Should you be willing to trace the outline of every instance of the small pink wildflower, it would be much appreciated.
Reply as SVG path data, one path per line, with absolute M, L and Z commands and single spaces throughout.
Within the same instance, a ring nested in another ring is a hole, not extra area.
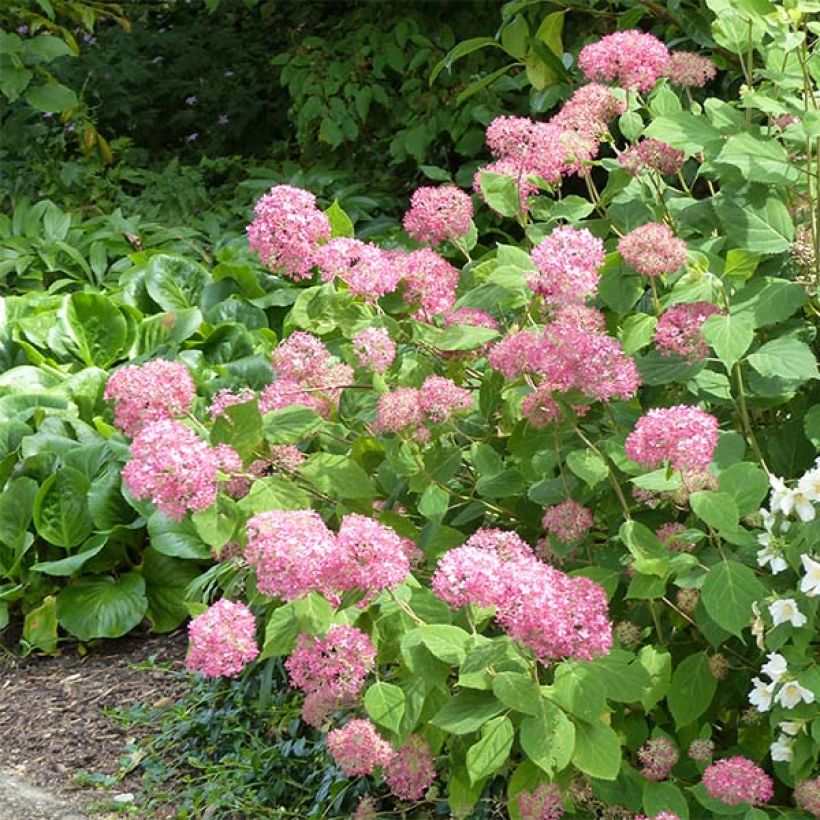
M 254 660 L 259 653 L 256 641 L 256 625 L 253 613 L 242 603 L 223 598 L 212 605 L 202 614 L 193 619 L 188 626 L 190 644 L 186 662 L 187 667 L 208 677 L 230 677 L 238 675 L 246 664 Z
M 711 462 L 718 438 L 718 422 L 715 417 L 695 407 L 679 405 L 674 407 L 651 409 L 639 419 L 625 443 L 625 452 L 630 459 L 650 469 L 659 468 L 666 460 L 675 470 L 690 471 L 705 470 Z
M 353 349 L 358 359 L 360 367 L 368 369 L 378 374 L 384 373 L 394 361 L 396 354 L 396 347 L 387 330 L 379 327 L 368 327 L 359 331 L 353 338 Z
M 557 227 L 531 251 L 531 255 L 539 272 L 529 278 L 528 285 L 536 293 L 542 296 L 549 302 L 560 305 L 582 304 L 595 293 L 599 279 L 599 271 L 604 262 L 604 243 L 585 229 L 576 229 L 570 226 Z
M 598 41 L 583 48 L 578 57 L 578 65 L 582 72 L 591 80 L 610 82 L 618 81 L 624 88 L 630 89 L 634 88 L 642 92 L 651 90 L 658 78 L 667 74 L 670 66 L 670 54 L 665 45 L 653 35 L 634 30 L 626 30 L 607 35 Z
M 690 361 L 699 361 L 708 355 L 709 347 L 701 332 L 702 326 L 706 319 L 721 312 L 717 306 L 707 302 L 695 302 L 675 305 L 664 312 L 660 318 L 654 336 L 655 344 L 662 355 L 677 355 Z
M 531 792 L 527 791 L 520 792 L 517 798 L 517 804 L 522 820 L 560 820 L 564 814 L 563 800 L 560 790 L 556 784 L 543 783 Z
M 680 51 L 671 52 L 670 64 L 666 74 L 670 82 L 681 87 L 702 87 L 709 81 L 715 78 L 717 71 L 716 67 L 711 60 L 697 53 Z
M 658 782 L 667 779 L 672 769 L 679 759 L 678 749 L 672 741 L 664 737 L 657 737 L 645 742 L 638 751 L 638 758 L 641 764 L 641 773 L 649 780 Z
M 794 795 L 795 803 L 799 808 L 815 817 L 820 817 L 820 777 L 801 781 L 796 784 L 794 788 Z
M 385 768 L 384 775 L 387 784 L 394 795 L 402 800 L 417 801 L 422 799 L 436 776 L 435 762 L 429 746 L 423 738 L 414 734 L 400 747 Z
M 761 768 L 741 755 L 717 761 L 706 769 L 702 777 L 702 782 L 709 796 L 730 805 L 746 802 L 756 805 L 766 804 L 774 794 L 773 781 Z
M 427 186 L 416 189 L 411 198 L 411 206 L 404 216 L 403 226 L 410 237 L 421 243 L 435 246 L 445 241 L 456 241 L 468 233 L 473 213 L 472 201 L 469 195 L 452 184 L 438 187 Z
M 470 391 L 455 384 L 452 380 L 438 376 L 430 376 L 425 379 L 419 392 L 419 403 L 427 419 L 433 423 L 442 423 L 448 421 L 453 414 L 468 412 L 473 406 L 473 398 Z
M 157 358 L 142 365 L 130 365 L 117 369 L 108 379 L 103 398 L 115 401 L 115 425 L 128 436 L 134 438 L 146 424 L 186 414 L 189 410 L 196 394 L 196 387 L 187 367 L 180 362 L 173 362 Z
M 340 728 L 330 732 L 327 737 L 327 748 L 336 763 L 348 777 L 353 777 L 371 774 L 377 766 L 387 766 L 396 754 L 390 745 L 380 737 L 375 727 L 369 720 L 353 719 Z
M 669 227 L 664 224 L 649 223 L 635 229 L 622 237 L 618 243 L 618 250 L 624 261 L 640 274 L 651 277 L 675 273 L 687 263 L 687 247 L 685 242 L 675 236 Z
M 270 270 L 277 271 L 296 281 L 309 278 L 313 264 L 313 255 L 319 243 L 330 238 L 331 227 L 327 216 L 317 208 L 315 196 L 310 192 L 286 185 L 274 187 L 255 204 L 255 219 L 247 228 L 248 242 L 250 247 Z
M 591 511 L 572 499 L 568 499 L 546 509 L 542 519 L 542 525 L 547 532 L 553 534 L 559 541 L 569 544 L 582 538 L 593 526 L 593 517 Z
M 666 143 L 655 139 L 643 139 L 638 143 L 627 148 L 618 156 L 618 164 L 634 176 L 646 171 L 656 171 L 664 175 L 676 174 L 683 166 L 685 159 L 685 153 Z

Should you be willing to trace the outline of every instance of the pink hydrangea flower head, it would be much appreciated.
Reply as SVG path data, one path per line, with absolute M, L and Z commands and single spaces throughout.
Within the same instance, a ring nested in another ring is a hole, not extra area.
M 527 791 L 520 792 L 517 798 L 517 804 L 522 820 L 560 820 L 564 814 L 563 800 L 560 790 L 556 784 L 543 783 L 531 792 Z
M 247 228 L 248 242 L 251 249 L 271 271 L 277 271 L 296 281 L 309 278 L 313 264 L 313 255 L 319 243 L 330 238 L 331 228 L 328 218 L 317 206 L 315 196 L 310 192 L 286 185 L 274 187 L 255 204 L 255 218 Z
M 494 553 L 502 561 L 531 558 L 534 554 L 530 547 L 514 532 L 495 528 L 482 527 L 472 534 L 465 543 L 465 547 L 473 547 Z
M 694 546 L 692 543 L 680 537 L 686 530 L 686 526 L 680 523 L 674 522 L 663 524 L 656 532 L 657 538 L 666 549 L 673 552 L 691 552 Z
M 494 330 L 499 330 L 499 324 L 496 319 L 484 311 L 476 308 L 465 307 L 452 310 L 447 313 L 443 316 L 443 322 L 445 326 L 460 325 L 478 327 L 483 327 Z
M 676 174 L 683 166 L 685 159 L 685 153 L 664 142 L 654 139 L 643 139 L 638 143 L 627 148 L 618 156 L 618 164 L 634 176 L 647 171 L 656 171 L 664 175 Z
M 309 383 L 325 371 L 331 358 L 331 354 L 321 340 L 312 334 L 301 331 L 296 331 L 280 342 L 271 354 L 272 364 L 278 378 L 288 381 L 305 383 Z
M 196 386 L 186 366 L 180 362 L 173 362 L 157 358 L 142 365 L 131 365 L 120 368 L 112 373 L 106 384 L 104 398 L 115 402 L 114 413 L 115 425 L 132 439 L 146 424 L 186 414 L 189 410 L 196 394 Z
M 674 273 L 685 265 L 688 257 L 686 243 L 674 235 L 670 228 L 664 224 L 649 223 L 637 228 L 620 238 L 618 245 L 618 250 L 624 261 L 640 274 L 651 277 Z
M 396 347 L 387 330 L 379 327 L 368 327 L 359 331 L 353 338 L 353 349 L 358 359 L 360 367 L 371 370 L 378 374 L 382 374 L 388 369 L 395 359 L 396 353 Z
M 523 416 L 531 426 L 537 429 L 545 428 L 555 421 L 563 419 L 563 414 L 559 405 L 552 397 L 551 384 L 538 385 L 535 391 L 523 398 L 521 407 Z
M 314 260 L 325 282 L 337 278 L 344 282 L 352 293 L 363 298 L 367 301 L 374 302 L 397 289 L 401 273 L 394 263 L 392 254 L 371 243 L 364 243 L 353 238 L 337 237 L 318 249 L 314 256 Z
M 417 388 L 403 387 L 381 395 L 377 403 L 377 414 L 375 429 L 379 432 L 384 433 L 388 432 L 413 431 L 423 426 L 424 422 L 424 414 L 421 404 L 421 397 L 420 392 Z
M 610 83 L 617 82 L 626 89 L 636 89 L 643 92 L 651 90 L 658 79 L 668 73 L 670 65 L 670 54 L 665 45 L 653 35 L 634 30 L 626 30 L 612 33 L 593 43 L 584 47 L 578 56 L 578 66 L 588 79 Z
M 681 51 L 671 52 L 670 64 L 666 74 L 670 82 L 681 87 L 703 87 L 706 83 L 715 78 L 717 72 L 716 67 L 711 60 L 697 53 Z
M 606 318 L 602 311 L 585 305 L 575 304 L 560 306 L 553 321 L 553 329 L 563 329 L 580 330 L 590 334 L 603 334 L 606 330 Z
M 531 256 L 539 272 L 529 278 L 528 285 L 536 293 L 544 297 L 548 302 L 559 305 L 582 304 L 595 293 L 599 279 L 599 270 L 604 265 L 604 243 L 585 229 L 577 229 L 570 226 L 562 226 L 557 228 L 531 251 Z
M 695 407 L 680 405 L 668 408 L 653 408 L 640 418 L 625 442 L 625 453 L 631 460 L 651 469 L 658 468 L 667 460 L 673 469 L 685 471 L 705 470 L 711 462 L 718 438 L 718 421 L 714 416 Z
M 402 583 L 410 571 L 410 562 L 402 539 L 394 530 L 371 518 L 352 512 L 343 517 L 336 540 L 337 550 L 334 559 L 332 587 L 338 590 L 359 590 L 366 593 L 361 605 L 366 605 L 384 589 L 393 589 Z
M 303 720 L 309 725 L 320 730 L 335 712 L 350 708 L 355 706 L 356 698 L 349 696 L 339 696 L 329 688 L 321 688 L 307 694 L 302 705 L 301 714 Z
M 305 461 L 305 455 L 296 445 L 273 445 L 270 449 L 270 466 L 276 471 L 288 473 L 295 472 Z
M 348 778 L 372 774 L 376 767 L 389 765 L 395 753 L 391 746 L 380 737 L 375 727 L 369 720 L 353 719 L 340 728 L 329 732 L 327 738 L 327 748 L 336 763 Z
M 258 589 L 265 594 L 288 601 L 302 596 L 312 591 L 326 591 L 328 568 L 336 550 L 336 540 L 318 514 L 311 510 L 271 510 L 254 515 L 247 523 L 247 547 L 244 558 L 256 571 Z
M 654 339 L 656 346 L 662 355 L 677 355 L 690 361 L 698 361 L 708 356 L 709 346 L 700 331 L 706 319 L 721 312 L 717 306 L 707 302 L 694 302 L 675 305 L 663 313 L 656 328 Z
M 477 546 L 461 546 L 446 552 L 439 560 L 431 581 L 431 586 L 434 593 L 455 609 L 471 604 L 484 607 L 495 606 L 501 599 L 504 593 L 504 584 L 502 576 L 503 561 L 496 552 Z
M 717 761 L 708 767 L 703 773 L 702 782 L 709 796 L 730 805 L 746 802 L 756 805 L 766 804 L 774 795 L 774 785 L 772 780 L 759 766 L 741 755 Z
M 379 813 L 374 800 L 371 796 L 361 797 L 351 820 L 377 820 Z
M 794 790 L 794 797 L 796 805 L 801 809 L 814 817 L 820 817 L 820 777 L 801 781 L 796 784 Z
M 252 401 L 256 397 L 254 392 L 249 388 L 242 388 L 239 392 L 234 392 L 228 389 L 223 389 L 219 391 L 214 395 L 208 408 L 208 413 L 213 421 L 225 411 L 228 407 Z
M 560 141 L 564 156 L 564 165 L 562 171 L 564 175 L 582 175 L 585 170 L 598 155 L 599 151 L 599 140 L 593 136 L 591 132 L 582 132 L 571 130 L 566 130 L 561 133 Z
M 499 116 L 489 126 L 486 133 L 487 143 L 494 156 L 508 168 L 516 179 L 528 176 L 539 177 L 551 185 L 559 182 L 564 168 L 565 148 L 562 142 L 563 129 L 551 123 L 536 122 L 526 118 L 506 116 Z
M 324 690 L 333 694 L 335 698 L 358 695 L 364 685 L 365 679 L 375 666 L 376 651 L 368 635 L 353 626 L 345 625 L 333 625 L 325 637 L 319 638 L 300 633 L 295 649 L 285 663 L 292 685 L 307 693 Z
M 303 406 L 313 410 L 320 415 L 325 416 L 329 414 L 329 405 L 316 390 L 305 390 L 301 383 L 284 379 L 278 379 L 264 388 L 259 398 L 259 409 L 262 414 L 294 405 Z
M 418 307 L 417 318 L 428 319 L 436 315 L 446 313 L 453 307 L 460 274 L 455 267 L 429 248 L 423 248 L 408 253 L 402 252 L 394 252 L 391 257 L 394 265 L 400 276 L 403 284 L 405 301 Z
M 572 499 L 567 499 L 558 504 L 547 508 L 542 519 L 542 525 L 547 532 L 553 534 L 559 541 L 569 544 L 582 538 L 593 526 L 593 517 L 591 511 Z
M 414 734 L 400 747 L 385 768 L 384 774 L 385 780 L 391 791 L 398 799 L 413 801 L 421 800 L 436 777 L 435 761 L 429 746 L 423 738 Z
M 540 340 L 536 334 L 528 331 L 519 331 L 506 337 L 492 347 L 487 357 L 489 363 L 492 368 L 499 371 L 508 379 L 513 380 L 529 370 L 533 358 L 538 352 Z
M 707 763 L 711 761 L 714 755 L 715 745 L 713 741 L 708 739 L 696 739 L 690 743 L 687 754 L 695 762 Z
M 522 213 L 527 213 L 529 209 L 529 198 L 537 193 L 539 189 L 537 185 L 528 178 L 527 169 L 521 167 L 520 163 L 513 159 L 505 158 L 477 169 L 473 179 L 473 189 L 483 201 L 484 194 L 481 184 L 481 176 L 483 172 L 496 174 L 509 177 L 515 180 L 518 191 L 519 201 L 519 207 Z M 563 158 L 564 150 L 561 146 L 561 154 Z
M 411 197 L 411 206 L 404 216 L 403 226 L 410 237 L 421 243 L 435 246 L 445 241 L 456 241 L 468 233 L 473 213 L 472 201 L 469 195 L 452 184 L 437 187 L 429 186 L 418 188 Z
M 442 423 L 447 421 L 455 414 L 468 412 L 473 406 L 473 397 L 470 391 L 457 385 L 450 379 L 438 376 L 430 376 L 425 379 L 419 393 L 419 403 L 428 420 L 433 423 Z
M 616 96 L 608 86 L 596 83 L 588 83 L 575 90 L 569 100 L 565 102 L 561 109 L 549 122 L 565 130 L 586 134 L 598 139 L 607 132 L 609 123 L 616 117 L 624 113 L 626 109 L 626 102 Z
M 189 646 L 186 664 L 189 669 L 208 677 L 230 677 L 238 675 L 247 663 L 251 662 L 260 654 L 256 642 L 256 625 L 254 615 L 246 605 L 223 598 L 212 605 L 202 614 L 192 619 L 188 626 Z
M 188 427 L 179 422 L 167 419 L 148 424 L 134 439 L 131 446 L 131 459 L 124 467 L 122 473 L 124 485 L 136 499 L 150 499 L 165 516 L 172 520 L 181 521 L 187 512 L 206 509 L 215 503 L 217 490 L 217 478 L 227 453 L 213 448 L 203 441 Z
M 667 779 L 672 769 L 679 759 L 679 753 L 677 747 L 670 739 L 661 736 L 649 740 L 641 746 L 637 753 L 641 766 L 640 772 L 649 780 L 658 782 Z

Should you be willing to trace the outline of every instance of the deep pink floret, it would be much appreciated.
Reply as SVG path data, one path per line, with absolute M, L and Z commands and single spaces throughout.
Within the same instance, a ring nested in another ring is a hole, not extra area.
M 557 227 L 531 251 L 531 256 L 538 270 L 537 274 L 529 276 L 528 284 L 531 289 L 551 303 L 558 305 L 582 304 L 595 293 L 598 285 L 600 269 L 604 262 L 604 243 L 585 229 L 577 229 L 570 226 Z
M 671 65 L 670 54 L 666 46 L 655 36 L 635 30 L 627 30 L 612 33 L 583 48 L 578 56 L 578 65 L 582 72 L 591 80 L 608 82 L 617 82 L 626 89 L 636 89 L 642 92 L 651 90 L 659 78 L 667 74 Z
M 187 667 L 208 677 L 230 677 L 238 675 L 246 664 L 254 660 L 260 652 L 256 643 L 256 625 L 254 615 L 246 605 L 223 598 L 212 605 L 202 614 L 192 619 L 188 626 L 189 648 L 186 660 Z
M 436 777 L 435 761 L 429 746 L 421 736 L 413 734 L 397 751 L 385 768 L 384 775 L 387 784 L 394 795 L 402 800 L 417 801 L 422 799 Z
M 471 197 L 453 184 L 437 187 L 427 186 L 416 189 L 411 198 L 411 206 L 404 216 L 403 226 L 410 237 L 421 243 L 435 246 L 445 241 L 457 241 L 469 232 L 473 211 L 473 207 Z
M 774 795 L 774 783 L 765 771 L 750 760 L 741 755 L 717 761 L 705 770 L 702 777 L 702 782 L 709 796 L 730 805 L 734 805 L 745 802 L 755 805 L 766 804 Z
M 686 243 L 675 235 L 666 224 L 649 223 L 635 229 L 622 237 L 618 243 L 618 251 L 626 263 L 639 273 L 646 276 L 653 277 L 675 273 L 686 264 L 688 256 Z

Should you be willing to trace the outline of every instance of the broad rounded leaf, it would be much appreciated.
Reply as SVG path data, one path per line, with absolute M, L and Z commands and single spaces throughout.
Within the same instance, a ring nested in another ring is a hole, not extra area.
M 701 599 L 709 615 L 715 623 L 734 635 L 739 636 L 752 619 L 752 604 L 768 594 L 767 589 L 751 569 L 736 561 L 724 561 L 712 567 L 704 580 Z
M 367 689 L 364 698 L 364 706 L 369 716 L 375 723 L 388 729 L 398 734 L 405 711 L 405 695 L 401 688 L 393 684 L 382 682 L 376 682 Z
M 481 738 L 467 751 L 466 762 L 468 774 L 471 782 L 475 783 L 495 772 L 505 764 L 508 759 L 514 736 L 514 731 L 512 723 L 507 717 L 501 716 L 488 721 L 482 729 Z
M 708 709 L 717 688 L 717 680 L 710 672 L 707 655 L 703 652 L 698 652 L 685 657 L 675 670 L 667 700 L 668 705 L 678 728 L 686 725 L 697 719 Z
M 145 581 L 139 572 L 129 572 L 116 579 L 110 576 L 94 576 L 78 578 L 60 592 L 57 599 L 57 613 L 60 625 L 72 636 L 83 641 L 98 638 L 112 638 L 124 635 L 140 623 L 148 608 L 148 600 L 145 594 Z
M 79 103 L 74 91 L 59 83 L 49 83 L 44 85 L 29 87 L 25 96 L 30 105 L 43 112 L 51 113 L 60 112 L 74 107 Z
M 87 501 L 89 482 L 81 472 L 69 467 L 64 467 L 46 479 L 41 486 L 34 501 L 33 512 L 34 523 L 40 536 L 51 543 L 66 548 L 77 547 L 91 534 L 94 525 L 88 510 Z

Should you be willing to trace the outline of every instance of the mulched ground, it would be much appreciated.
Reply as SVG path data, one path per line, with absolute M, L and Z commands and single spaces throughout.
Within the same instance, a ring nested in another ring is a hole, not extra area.
M 185 630 L 161 636 L 133 636 L 87 648 L 87 654 L 80 656 L 76 646 L 65 646 L 60 656 L 17 658 L 0 644 L 0 770 L 70 799 L 77 807 L 102 797 L 99 791 L 84 789 L 72 781 L 77 772 L 112 774 L 117 770 L 117 761 L 135 735 L 121 728 L 102 713 L 104 709 L 129 706 L 137 702 L 152 705 L 175 698 L 182 693 L 183 686 L 174 675 L 162 669 L 136 669 L 132 666 L 153 657 L 157 664 L 169 664 L 173 670 L 183 666 L 187 642 Z M 116 789 L 123 793 L 138 790 L 138 775 L 130 775 Z

